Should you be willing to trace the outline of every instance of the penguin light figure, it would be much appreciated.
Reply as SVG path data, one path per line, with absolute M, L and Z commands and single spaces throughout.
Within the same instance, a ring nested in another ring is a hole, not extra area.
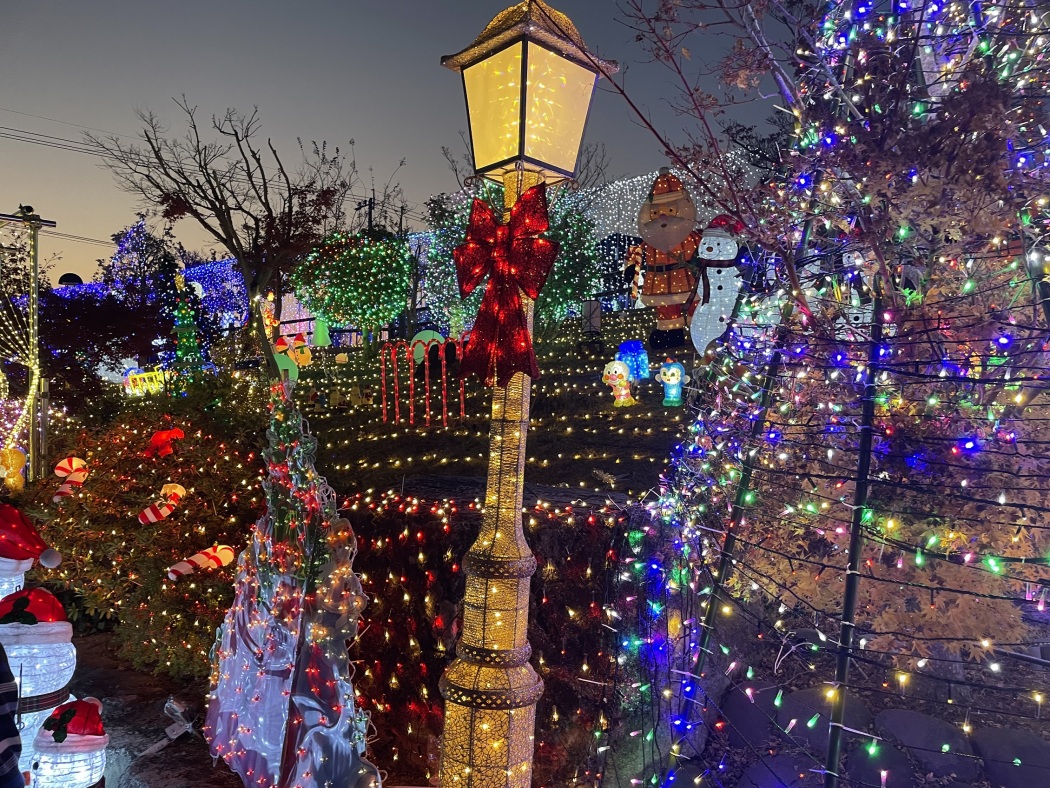
M 680 407 L 683 403 L 683 386 L 691 379 L 686 375 L 684 365 L 673 359 L 669 358 L 661 365 L 658 375 L 659 380 L 664 384 L 664 398 L 662 404 L 666 407 Z

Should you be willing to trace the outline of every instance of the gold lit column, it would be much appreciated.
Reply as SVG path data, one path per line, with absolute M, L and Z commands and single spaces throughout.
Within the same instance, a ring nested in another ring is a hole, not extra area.
M 531 785 L 536 705 L 544 686 L 530 663 L 531 647 L 527 641 L 531 579 L 537 563 L 524 537 L 522 511 L 525 452 L 530 410 L 531 378 L 515 372 L 507 387 L 493 387 L 488 474 L 481 532 L 463 562 L 466 579 L 462 634 L 457 647 L 457 657 L 441 679 L 440 688 L 445 700 L 445 723 L 439 784 L 444 788 L 527 788 Z M 523 191 L 543 181 L 538 173 L 517 170 L 504 175 L 505 212 L 509 211 Z M 528 330 L 532 331 L 533 301 L 522 295 Z

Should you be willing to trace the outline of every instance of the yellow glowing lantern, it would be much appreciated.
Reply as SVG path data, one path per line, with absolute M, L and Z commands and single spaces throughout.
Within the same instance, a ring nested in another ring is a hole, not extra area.
M 462 74 L 466 99 L 475 172 L 501 183 L 505 174 L 521 162 L 527 170 L 539 171 L 547 183 L 574 177 L 590 104 L 598 77 L 616 72 L 618 64 L 590 55 L 572 21 L 540 0 L 527 0 L 499 13 L 472 44 L 458 53 L 442 58 L 442 65 Z

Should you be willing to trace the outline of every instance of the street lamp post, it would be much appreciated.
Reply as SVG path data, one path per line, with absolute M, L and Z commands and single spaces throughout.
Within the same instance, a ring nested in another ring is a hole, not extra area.
M 440 783 L 443 788 L 527 788 L 531 785 L 536 703 L 544 686 L 530 663 L 531 649 L 527 638 L 530 580 L 537 564 L 523 534 L 522 513 L 524 459 L 530 407 L 531 378 L 518 370 L 506 381 L 497 381 L 493 391 L 488 473 L 481 532 L 463 562 L 466 579 L 463 631 L 457 646 L 457 657 L 441 679 L 441 691 L 446 700 Z M 616 72 L 617 65 L 588 53 L 572 21 L 539 0 L 526 0 L 498 14 L 468 48 L 442 59 L 442 64 L 462 75 L 476 175 L 504 184 L 505 222 L 521 194 L 534 186 L 574 178 L 593 91 L 600 75 Z M 533 302 L 524 292 L 519 293 L 528 333 L 532 330 Z

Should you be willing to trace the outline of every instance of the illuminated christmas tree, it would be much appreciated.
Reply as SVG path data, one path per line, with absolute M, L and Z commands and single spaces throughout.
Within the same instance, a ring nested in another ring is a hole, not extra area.
M 183 286 L 179 289 L 174 308 L 174 327 L 171 332 L 175 335 L 175 356 L 172 366 L 178 373 L 180 381 L 185 382 L 191 381 L 204 365 L 204 359 L 201 348 L 196 312 L 189 293 L 180 274 L 179 281 Z
M 213 673 L 205 730 L 214 757 L 220 757 L 249 784 L 265 788 L 289 788 L 326 785 L 371 788 L 379 783 L 377 771 L 364 758 L 369 715 L 357 709 L 345 642 L 356 638 L 359 616 L 367 601 L 352 565 L 357 543 L 348 521 L 338 516 L 333 492 L 315 469 L 316 440 L 307 433 L 300 414 L 282 384 L 273 389 L 264 486 L 267 508 L 252 532 L 250 544 L 239 557 L 234 602 L 219 632 L 213 653 Z
M 178 262 L 172 248 L 171 236 L 169 230 L 157 236 L 146 224 L 146 215 L 140 214 L 135 224 L 112 236 L 117 248 L 108 260 L 100 260 L 98 278 L 104 283 L 126 304 L 134 308 L 152 307 L 160 310 L 169 321 L 173 316 L 179 291 L 177 285 Z
M 1001 710 L 1026 704 L 1036 718 L 1035 688 L 1003 687 L 995 643 L 1023 643 L 1029 638 L 1020 605 L 1044 606 L 1048 541 L 1039 480 L 1046 461 L 1048 411 L 1040 378 L 1047 361 L 1046 178 L 1046 12 L 1028 6 L 912 3 L 830 3 L 813 23 L 798 18 L 794 69 L 778 65 L 784 103 L 796 120 L 792 151 L 756 189 L 712 187 L 751 235 L 776 253 L 740 307 L 737 324 L 701 372 L 696 418 L 654 505 L 663 527 L 650 546 L 671 613 L 657 622 L 668 657 L 658 668 L 670 724 L 664 763 L 701 756 L 697 739 L 703 694 L 694 678 L 722 657 L 733 673 L 741 635 L 725 622 L 742 619 L 757 640 L 782 646 L 783 663 L 814 672 L 813 649 L 837 654 L 835 669 L 813 676 L 828 683 L 829 710 L 841 711 L 842 688 L 885 695 L 887 686 L 951 703 L 967 692 L 996 686 Z M 687 49 L 688 25 L 703 4 L 686 0 L 665 31 L 671 46 Z M 768 65 L 738 57 L 734 74 L 743 86 Z M 837 744 L 829 747 L 826 769 L 839 770 Z

